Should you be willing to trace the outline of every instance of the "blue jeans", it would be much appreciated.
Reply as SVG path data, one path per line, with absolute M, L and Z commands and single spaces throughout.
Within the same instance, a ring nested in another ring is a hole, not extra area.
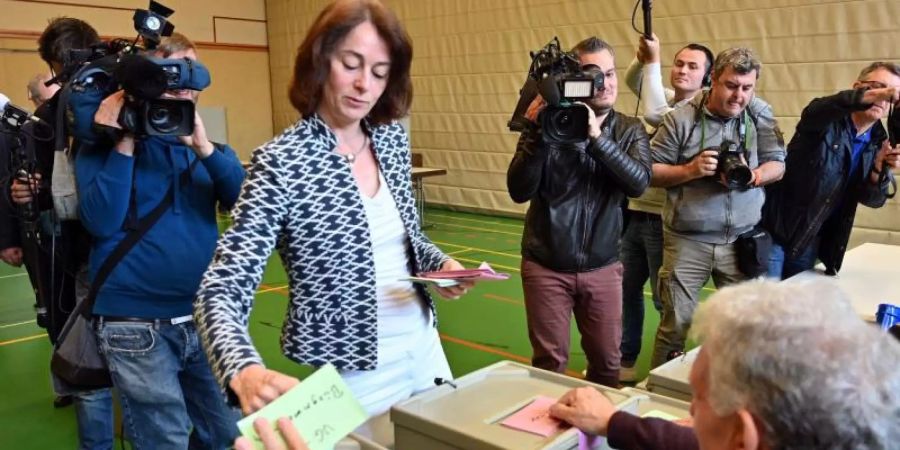
M 110 369 L 114 385 L 119 391 L 125 429 L 134 449 L 229 449 L 238 434 L 236 423 L 240 418 L 238 411 L 228 407 L 210 368 L 193 323 L 189 322 L 174 325 L 166 323 L 116 322 L 101 322 L 97 332 Z
M 621 346 L 622 362 L 629 365 L 638 359 L 641 349 L 645 308 L 643 288 L 649 277 L 654 305 L 658 312 L 662 311 L 657 282 L 659 269 L 662 263 L 663 246 L 662 221 L 659 215 L 633 211 L 625 211 L 629 216 L 626 228 L 620 242 L 620 259 L 624 268 L 624 272 L 622 289 L 623 309 L 622 315 L 623 331 Z
M 783 247 L 777 243 L 773 241 L 769 260 L 768 277 L 779 280 L 786 279 L 791 277 L 797 274 L 813 268 L 817 258 L 817 251 L 819 240 L 817 236 L 812 242 L 798 257 L 794 258 L 787 257 Z
M 78 391 L 71 394 L 74 400 L 77 421 L 79 440 L 78 450 L 112 450 L 114 442 L 114 427 L 111 389 L 106 388 L 89 391 Z

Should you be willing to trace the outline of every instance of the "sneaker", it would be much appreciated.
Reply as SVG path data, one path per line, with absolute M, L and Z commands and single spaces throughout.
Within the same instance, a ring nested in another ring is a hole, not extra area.
M 619 376 L 619 381 L 622 382 L 632 383 L 637 381 L 637 377 L 636 368 L 634 362 L 627 366 L 624 362 L 620 367 Z

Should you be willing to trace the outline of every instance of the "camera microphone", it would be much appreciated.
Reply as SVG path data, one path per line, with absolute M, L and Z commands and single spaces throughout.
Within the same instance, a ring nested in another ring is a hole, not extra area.
M 641 0 L 641 4 L 643 13 L 644 37 L 649 40 L 652 39 L 651 16 L 652 0 Z
M 143 99 L 158 99 L 166 90 L 168 85 L 167 76 L 162 67 L 143 56 L 129 54 L 122 57 L 115 69 L 114 75 L 128 94 Z
M 41 119 L 29 113 L 25 110 L 11 103 L 10 102 L 8 97 L 1 93 L 0 94 L 0 115 L 2 118 L 0 121 L 9 123 L 9 124 L 17 127 L 18 126 L 29 120 L 37 122 L 41 122 Z

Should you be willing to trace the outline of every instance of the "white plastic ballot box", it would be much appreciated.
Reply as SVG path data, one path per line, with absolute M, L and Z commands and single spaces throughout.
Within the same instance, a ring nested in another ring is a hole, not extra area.
M 643 390 L 632 388 L 623 388 L 622 391 L 630 395 L 636 399 L 637 407 L 637 415 L 641 417 L 656 417 L 670 419 L 685 419 L 690 417 L 690 403 L 685 401 L 656 394 Z
M 690 402 L 692 395 L 692 390 L 689 383 L 689 376 L 691 368 L 699 352 L 700 346 L 650 371 L 647 383 L 647 390 L 660 395 Z
M 620 409 L 637 414 L 637 401 L 627 393 L 574 378 L 509 361 L 502 361 L 466 375 L 454 381 L 455 387 L 445 383 L 397 404 L 391 410 L 391 419 L 394 424 L 395 450 L 492 450 L 505 449 L 528 450 L 566 450 L 578 448 L 578 432 L 574 427 L 547 437 L 506 427 L 501 422 L 540 396 L 558 398 L 571 389 L 584 386 L 594 387 L 604 394 Z M 605 439 L 597 438 L 593 450 L 608 450 Z
M 381 445 L 370 439 L 354 433 L 351 433 L 340 441 L 338 443 L 333 450 L 388 450 L 389 447 Z

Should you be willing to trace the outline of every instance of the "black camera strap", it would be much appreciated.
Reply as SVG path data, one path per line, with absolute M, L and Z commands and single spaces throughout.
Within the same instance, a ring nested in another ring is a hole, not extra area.
M 86 316 L 90 315 L 93 309 L 93 304 L 102 286 L 115 267 L 126 255 L 159 220 L 174 202 L 175 188 L 173 183 L 159 204 L 145 216 L 128 228 L 128 232 L 104 261 L 98 270 L 92 282 L 88 296 L 84 300 L 85 305 L 81 310 Z M 188 183 L 192 172 L 201 159 L 197 158 L 188 168 L 182 171 L 177 182 L 183 186 Z
M 748 142 L 752 143 L 752 132 L 749 127 L 749 115 L 745 109 L 743 110 L 738 128 L 740 147 L 745 153 L 745 158 L 747 158 L 746 152 L 749 151 L 749 146 Z M 699 109 L 700 119 L 701 138 L 700 145 L 700 152 L 705 148 L 705 133 L 706 115 L 703 111 L 703 106 L 701 105 Z

